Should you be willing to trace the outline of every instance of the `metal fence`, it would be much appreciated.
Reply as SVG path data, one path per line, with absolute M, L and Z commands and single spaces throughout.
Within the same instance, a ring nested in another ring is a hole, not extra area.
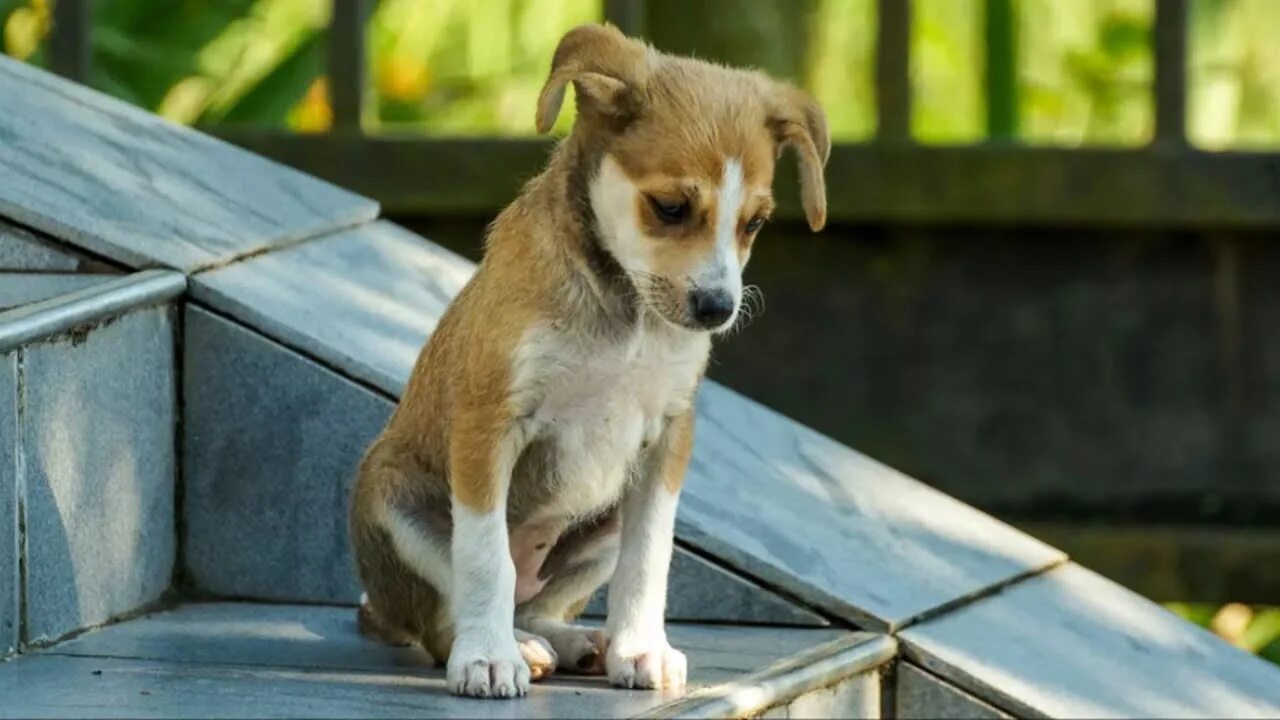
M 988 93 L 988 141 L 968 147 L 932 147 L 915 144 L 911 137 L 910 0 L 878 0 L 876 57 L 877 134 L 871 142 L 836 145 L 828 168 L 829 216 L 833 222 L 1114 225 L 1212 229 L 1268 229 L 1280 227 L 1280 153 L 1204 152 L 1188 145 L 1186 133 L 1188 0 L 1154 0 L 1154 134 L 1148 146 L 1130 149 L 1032 147 L 1019 145 L 1010 137 L 1016 110 L 1003 93 Z M 503 206 L 542 164 L 552 141 L 541 139 L 467 139 L 366 135 L 360 126 L 367 79 L 364 29 L 374 0 L 333 0 L 327 71 L 334 122 L 331 131 L 317 136 L 241 128 L 210 128 L 225 139 L 380 200 L 390 214 L 402 216 L 448 216 L 488 214 Z M 58 0 L 49 50 L 52 70 L 72 79 L 86 80 L 90 67 L 90 0 Z M 644 34 L 645 0 L 605 0 L 605 18 L 631 34 Z M 987 87 L 1014 81 L 991 56 L 1003 50 L 999 37 L 987 37 Z M 800 217 L 793 180 L 784 174 L 780 210 L 784 217 Z M 1010 13 L 1010 0 L 986 0 L 989 19 Z

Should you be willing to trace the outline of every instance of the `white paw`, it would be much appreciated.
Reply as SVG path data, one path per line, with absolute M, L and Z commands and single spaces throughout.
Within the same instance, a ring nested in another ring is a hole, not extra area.
M 569 628 L 558 637 L 552 639 L 554 643 L 558 639 L 557 649 L 561 652 L 562 666 L 574 673 L 600 675 L 605 673 L 605 654 L 608 644 L 603 631 L 583 628 Z
M 611 683 L 621 688 L 664 689 L 683 689 L 687 678 L 687 660 L 683 653 L 669 646 L 665 641 L 648 647 L 626 647 L 613 643 L 606 654 L 606 668 Z
M 550 676 L 556 668 L 558 663 L 558 655 L 549 640 L 540 636 L 519 630 L 515 630 L 516 639 L 521 655 L 529 667 L 531 680 L 537 682 Z
M 530 682 L 530 670 L 513 638 L 499 643 L 470 643 L 461 637 L 456 640 L 447 665 L 447 680 L 450 691 L 456 695 L 483 698 L 511 698 L 523 696 L 527 693 Z

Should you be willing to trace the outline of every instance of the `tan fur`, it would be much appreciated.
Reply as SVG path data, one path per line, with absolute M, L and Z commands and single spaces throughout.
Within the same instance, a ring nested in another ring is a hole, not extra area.
M 363 630 L 385 640 L 417 639 L 440 662 L 448 657 L 452 636 L 446 598 L 397 554 L 387 529 L 391 512 L 425 527 L 449 529 L 451 502 L 481 513 L 493 509 L 505 489 L 511 528 L 533 518 L 550 502 L 543 478 L 555 456 L 539 450 L 538 439 L 521 437 L 521 427 L 540 402 L 538 380 L 525 378 L 518 365 L 527 340 L 537 327 L 598 342 L 627 338 L 644 326 L 667 332 L 682 279 L 710 249 L 709 226 L 716 215 L 716 191 L 727 157 L 739 161 L 749 196 L 738 219 L 738 253 L 744 266 L 756 234 L 745 230 L 750 219 L 772 212 L 771 186 L 776 156 L 786 147 L 796 148 L 802 171 L 804 208 L 814 230 L 826 222 L 822 168 L 831 144 L 820 108 L 806 94 L 756 73 L 663 55 L 607 26 L 584 26 L 566 34 L 555 54 L 549 79 L 538 103 L 536 125 L 544 133 L 556 121 L 568 82 L 575 85 L 579 114 L 573 133 L 555 149 L 548 166 L 492 224 L 478 271 L 448 309 L 420 355 L 395 414 L 362 461 L 352 502 L 351 535 L 368 602 L 359 612 Z M 587 184 L 608 157 L 645 193 L 687 201 L 699 220 L 677 231 L 660 223 L 642 194 L 634 208 L 649 236 L 659 289 L 620 273 L 591 226 Z M 657 464 L 668 490 L 679 490 L 693 445 L 692 388 L 680 413 L 668 418 L 666 457 Z M 509 489 L 504 484 L 499 463 L 514 450 Z M 586 596 L 565 603 L 570 617 L 581 611 Z
M 673 420 L 668 429 L 670 438 L 660 471 L 662 475 L 664 487 L 674 494 L 681 489 L 689 462 L 692 454 L 694 434 L 694 412 L 691 410 L 683 415 Z

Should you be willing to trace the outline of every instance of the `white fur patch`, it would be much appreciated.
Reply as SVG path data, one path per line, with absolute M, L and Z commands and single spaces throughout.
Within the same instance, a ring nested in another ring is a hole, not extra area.
M 746 199 L 746 191 L 742 166 L 739 160 L 730 158 L 725 163 L 717 198 L 715 232 L 715 251 L 712 261 L 695 277 L 699 288 L 724 290 L 734 299 L 734 312 L 724 325 L 731 326 L 736 316 L 742 292 L 741 268 L 738 252 L 738 230 L 742 208 Z
M 633 337 L 621 342 L 568 335 L 541 325 L 530 330 L 520 346 L 516 364 L 517 401 L 529 414 L 527 433 L 553 441 L 556 451 L 555 476 L 545 480 L 557 489 L 552 501 L 539 511 L 537 519 L 561 518 L 571 521 L 592 515 L 616 503 L 629 479 L 628 471 L 646 441 L 651 441 L 666 417 L 682 412 L 690 402 L 711 344 L 708 336 L 655 324 L 642 324 Z
M 453 579 L 450 607 L 455 629 L 455 639 L 447 666 L 447 679 L 450 690 L 456 694 L 478 697 L 514 697 L 526 694 L 530 681 L 530 671 L 515 640 L 514 623 L 515 568 L 509 551 L 506 505 L 511 463 L 505 460 L 499 463 L 498 502 L 489 512 L 474 512 L 461 503 L 453 503 L 452 567 Z
M 602 160 L 598 171 L 590 186 L 590 198 L 600 227 L 601 237 L 607 248 L 624 268 L 630 271 L 649 272 L 649 264 L 646 243 L 649 242 L 642 231 L 635 210 L 637 188 L 614 159 L 606 155 Z
M 450 548 L 425 535 L 408 517 L 394 508 L 387 508 L 382 524 L 390 536 L 397 555 L 420 577 L 425 580 L 447 597 L 452 586 L 452 571 L 449 560 Z
M 620 554 L 608 596 L 608 616 L 606 626 L 611 642 L 606 658 L 606 668 L 612 683 L 624 687 L 679 687 L 685 684 L 686 664 L 684 656 L 668 644 L 664 622 L 668 572 L 671 558 L 678 493 L 669 491 L 660 478 L 655 477 L 629 494 L 623 507 L 623 525 Z

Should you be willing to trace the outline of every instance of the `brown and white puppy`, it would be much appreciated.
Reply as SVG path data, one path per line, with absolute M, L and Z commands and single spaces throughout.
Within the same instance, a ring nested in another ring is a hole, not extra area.
M 459 695 L 512 698 L 526 693 L 529 682 L 556 669 L 603 673 L 622 688 L 682 687 L 686 658 L 668 644 L 664 626 L 665 595 L 677 500 L 693 442 L 693 401 L 714 335 L 734 325 L 743 292 L 741 275 L 757 233 L 774 208 L 770 193 L 776 159 L 785 147 L 794 148 L 800 161 L 803 206 L 814 231 L 826 220 L 823 169 L 830 148 L 824 113 L 810 96 L 760 74 L 662 54 L 606 25 L 571 30 L 560 42 L 536 112 L 539 132 L 551 129 L 570 83 L 575 87 L 579 114 L 573 132 L 555 150 L 548 166 L 493 223 L 479 270 L 442 318 L 419 359 L 393 418 L 362 461 L 350 516 L 354 548 L 366 594 L 359 618 L 366 633 L 394 642 L 418 642 L 447 666 L 448 687 Z M 594 592 L 611 579 L 607 622 L 602 632 L 570 624 Z

